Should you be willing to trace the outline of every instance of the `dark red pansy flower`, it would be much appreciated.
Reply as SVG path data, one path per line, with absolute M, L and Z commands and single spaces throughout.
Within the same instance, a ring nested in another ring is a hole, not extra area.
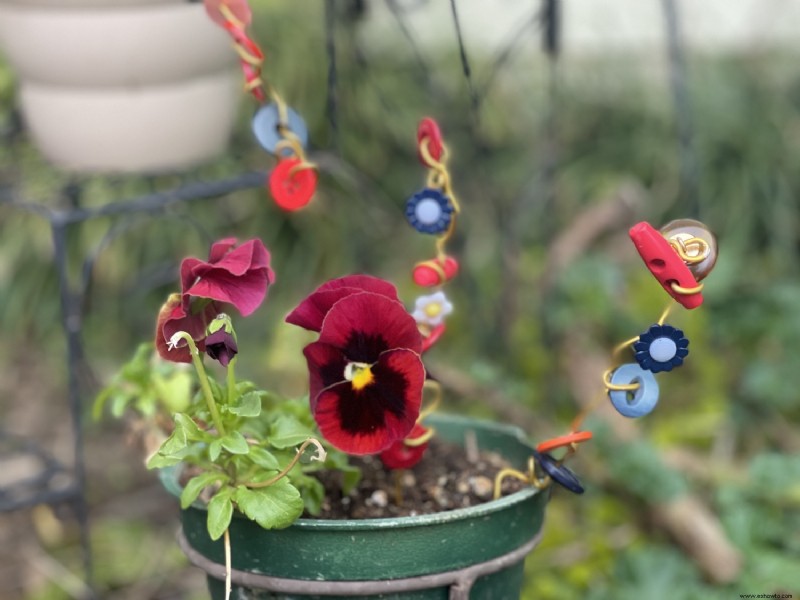
M 384 296 L 393 300 L 399 302 L 397 291 L 394 285 L 382 279 L 366 275 L 350 275 L 324 283 L 298 305 L 286 318 L 286 322 L 317 332 L 321 330 L 324 319 L 328 312 L 336 302 L 350 295 L 361 292 L 370 292 Z
M 429 437 L 429 430 L 417 422 L 409 435 L 405 439 L 394 442 L 389 448 L 380 453 L 379 457 L 385 466 L 390 469 L 408 469 L 416 465 L 422 458 L 429 444 L 429 439 L 418 443 L 418 441 Z
M 216 331 L 207 336 L 205 340 L 205 352 L 213 359 L 218 361 L 222 366 L 227 367 L 231 360 L 235 357 L 238 352 L 238 347 L 234 336 L 223 328 Z
M 222 303 L 232 304 L 244 316 L 251 314 L 261 303 L 266 296 L 269 285 L 274 282 L 274 274 L 269 266 L 270 254 L 262 242 L 256 238 L 237 246 L 235 238 L 227 238 L 212 244 L 207 262 L 194 258 L 187 258 L 182 261 L 180 270 L 181 274 L 182 294 L 172 294 L 159 312 L 156 331 L 156 347 L 161 357 L 174 362 L 191 362 L 188 345 L 183 341 L 174 349 L 168 349 L 168 342 L 177 331 L 185 331 L 191 335 L 200 351 L 205 351 L 205 340 L 209 323 L 223 311 Z
M 260 239 L 252 239 L 236 247 L 236 238 L 227 238 L 212 244 L 208 262 L 193 258 L 187 258 L 182 261 L 180 268 L 184 311 L 188 312 L 192 298 L 205 298 L 233 305 L 243 316 L 247 316 L 256 310 L 266 296 L 268 286 L 274 282 L 274 273 L 269 266 L 270 254 Z
M 310 401 L 313 414 L 323 436 L 338 449 L 353 454 L 370 454 L 380 452 L 410 433 L 419 415 L 425 372 L 420 356 L 422 339 L 415 322 L 399 301 L 381 293 L 357 291 L 338 299 L 325 313 L 318 341 L 308 345 L 304 350 L 310 372 Z
M 172 362 L 181 362 L 188 363 L 192 360 L 188 345 L 182 341 L 177 347 L 170 349 L 168 343 L 174 334 L 180 331 L 185 331 L 194 339 L 199 351 L 205 351 L 206 330 L 208 326 L 222 310 L 218 303 L 211 301 L 192 305 L 194 312 L 188 313 L 184 310 L 181 295 L 176 293 L 170 295 L 160 310 L 157 320 L 155 341 L 156 349 L 161 357 Z

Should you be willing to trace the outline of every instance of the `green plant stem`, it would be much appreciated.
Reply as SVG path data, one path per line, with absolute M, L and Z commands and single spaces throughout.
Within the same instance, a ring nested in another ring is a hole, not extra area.
M 191 336 L 186 332 L 181 331 L 175 334 L 170 341 L 171 343 L 177 339 L 184 339 L 189 346 L 193 364 L 197 372 L 202 392 L 204 396 L 214 424 L 217 431 L 220 436 L 225 436 L 226 434 L 219 412 L 217 408 L 204 366 L 200 357 L 199 352 Z
M 227 381 L 227 397 L 228 405 L 232 406 L 236 399 L 236 390 L 235 369 L 236 357 L 232 358 L 227 366 L 227 371 L 226 375 Z
M 287 475 L 300 459 L 306 449 L 309 445 L 314 444 L 320 454 L 319 460 L 324 461 L 325 459 L 325 451 L 319 441 L 314 438 L 309 438 L 303 442 L 296 454 L 287 466 L 283 470 L 273 477 L 268 480 L 262 482 L 248 483 L 244 483 L 245 486 L 249 488 L 258 488 L 269 487 Z

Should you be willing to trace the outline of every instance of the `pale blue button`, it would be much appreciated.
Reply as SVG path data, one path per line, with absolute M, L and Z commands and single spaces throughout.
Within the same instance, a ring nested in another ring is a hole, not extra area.
M 278 108 L 275 102 L 260 106 L 252 120 L 252 130 L 259 144 L 268 152 L 274 154 L 277 144 L 282 138 L 278 129 L 280 121 Z M 308 142 L 308 131 L 303 119 L 296 111 L 287 106 L 287 126 L 300 140 L 302 147 L 306 149 Z M 284 156 L 291 156 L 291 150 L 285 149 L 280 153 Z
M 659 393 L 659 386 L 652 372 L 642 369 L 637 363 L 629 363 L 621 366 L 614 371 L 609 382 L 614 385 L 626 385 L 638 382 L 639 388 L 630 392 L 621 390 L 609 390 L 609 397 L 615 409 L 625 417 L 634 418 L 643 416 L 651 412 L 658 403 Z

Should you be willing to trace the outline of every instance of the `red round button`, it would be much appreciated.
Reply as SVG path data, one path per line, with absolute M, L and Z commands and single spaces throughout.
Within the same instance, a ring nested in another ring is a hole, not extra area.
M 298 169 L 292 174 L 291 169 L 302 163 L 297 157 L 280 161 L 269 176 L 269 188 L 274 200 L 279 207 L 287 211 L 294 211 L 302 208 L 308 204 L 315 192 L 318 177 L 315 169 L 311 168 Z

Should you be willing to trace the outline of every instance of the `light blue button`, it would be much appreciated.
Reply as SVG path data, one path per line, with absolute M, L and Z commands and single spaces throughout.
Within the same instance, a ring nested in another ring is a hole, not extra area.
M 268 152 L 274 154 L 278 142 L 283 139 L 278 128 L 280 121 L 278 108 L 275 102 L 260 106 L 252 120 L 252 130 L 259 144 Z M 308 131 L 303 119 L 296 111 L 287 106 L 287 126 L 300 140 L 302 147 L 306 149 L 308 142 Z M 282 156 L 291 156 L 292 152 L 289 148 L 281 151 Z
M 637 363 L 629 363 L 621 366 L 614 371 L 609 382 L 614 385 L 626 385 L 636 383 L 640 386 L 634 391 L 614 390 L 609 390 L 609 397 L 615 409 L 625 417 L 634 418 L 643 416 L 651 412 L 658 403 L 659 393 L 659 386 L 652 372 L 642 369 Z

